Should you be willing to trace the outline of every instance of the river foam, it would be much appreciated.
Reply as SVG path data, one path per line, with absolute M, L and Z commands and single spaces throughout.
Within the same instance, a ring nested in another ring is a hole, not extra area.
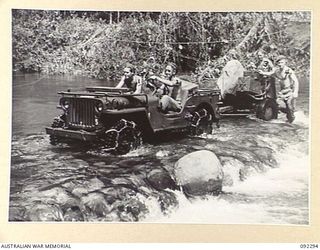
M 244 181 L 234 182 L 233 186 L 227 186 L 223 187 L 223 194 L 217 197 L 204 197 L 191 200 L 187 199 L 182 193 L 176 192 L 179 203 L 179 207 L 174 209 L 170 214 L 165 216 L 158 213 L 149 215 L 146 222 L 189 223 L 220 224 L 229 224 L 233 223 L 240 224 L 308 224 L 308 190 L 309 176 L 310 172 L 308 155 L 302 153 L 297 146 L 289 146 L 284 152 L 276 153 L 276 158 L 279 164 L 279 168 L 272 168 L 268 171 L 264 173 L 258 173 L 249 177 Z M 298 204 L 292 204 L 292 199 L 296 199 Z M 301 200 L 305 201 L 303 206 Z M 154 211 L 159 211 L 159 209 L 154 209 Z

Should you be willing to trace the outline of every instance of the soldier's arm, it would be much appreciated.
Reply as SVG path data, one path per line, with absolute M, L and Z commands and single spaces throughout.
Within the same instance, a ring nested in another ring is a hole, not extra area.
M 299 86 L 299 82 L 294 72 L 295 71 L 291 71 L 289 75 L 290 78 L 292 83 L 293 83 L 293 97 L 296 98 L 298 97 Z
M 153 76 L 149 78 L 154 79 L 156 79 L 160 82 L 166 85 L 171 86 L 171 87 L 176 85 L 175 82 L 162 78 L 161 78 L 157 76 Z
M 136 90 L 135 90 L 134 94 L 138 94 L 142 93 L 142 78 L 140 77 L 138 77 L 137 80 Z
M 123 76 L 120 81 L 116 86 L 115 88 L 122 88 L 124 84 L 124 76 Z

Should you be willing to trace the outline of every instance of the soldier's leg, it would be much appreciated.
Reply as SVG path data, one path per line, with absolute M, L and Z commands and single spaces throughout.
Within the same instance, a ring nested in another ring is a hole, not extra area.
M 296 112 L 296 98 L 292 98 L 292 102 L 291 100 L 292 104 L 293 113 L 294 112 Z
M 169 96 L 167 95 L 163 95 L 160 101 L 160 106 L 162 110 L 163 111 L 165 112 L 170 110 L 173 111 L 179 111 L 181 108 L 180 104 L 175 100 Z
M 293 97 L 289 97 L 286 101 L 287 111 L 287 116 L 288 122 L 292 123 L 294 121 L 295 117 L 294 112 L 295 109 L 294 104 L 295 106 L 294 102 L 294 98 Z
M 160 100 L 159 105 L 162 111 L 167 111 L 168 109 L 170 100 L 169 99 L 170 97 L 166 95 L 165 95 L 163 96 L 162 96 Z
M 285 100 L 282 98 L 278 98 L 277 100 L 278 108 L 280 111 L 287 114 L 287 106 Z

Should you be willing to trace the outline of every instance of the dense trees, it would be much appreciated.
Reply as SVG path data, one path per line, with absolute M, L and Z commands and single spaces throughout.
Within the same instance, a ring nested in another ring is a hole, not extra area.
M 12 44 L 13 69 L 29 72 L 35 71 L 52 74 L 61 73 L 86 75 L 91 77 L 106 78 L 116 78 L 125 63 L 130 62 L 141 68 L 152 57 L 157 64 L 162 65 L 167 61 L 175 61 L 182 71 L 201 73 L 208 64 L 217 67 L 224 62 L 220 59 L 233 48 L 236 52 L 245 66 L 252 58 L 254 53 L 261 48 L 267 51 L 272 58 L 279 54 L 284 54 L 288 56 L 294 68 L 301 73 L 309 72 L 310 46 L 310 12 L 275 12 L 271 13 L 239 12 L 218 13 L 198 12 L 104 12 L 33 10 L 13 10 Z

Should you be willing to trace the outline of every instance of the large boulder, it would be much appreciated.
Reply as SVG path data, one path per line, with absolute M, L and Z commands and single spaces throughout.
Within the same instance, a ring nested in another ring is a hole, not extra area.
M 186 155 L 180 159 L 176 162 L 174 170 L 175 178 L 177 182 L 182 188 L 182 189 L 187 196 L 199 196 L 211 194 L 217 194 L 221 192 L 222 188 L 223 173 L 221 164 L 219 160 L 216 155 L 212 152 L 207 150 L 200 150 Z

